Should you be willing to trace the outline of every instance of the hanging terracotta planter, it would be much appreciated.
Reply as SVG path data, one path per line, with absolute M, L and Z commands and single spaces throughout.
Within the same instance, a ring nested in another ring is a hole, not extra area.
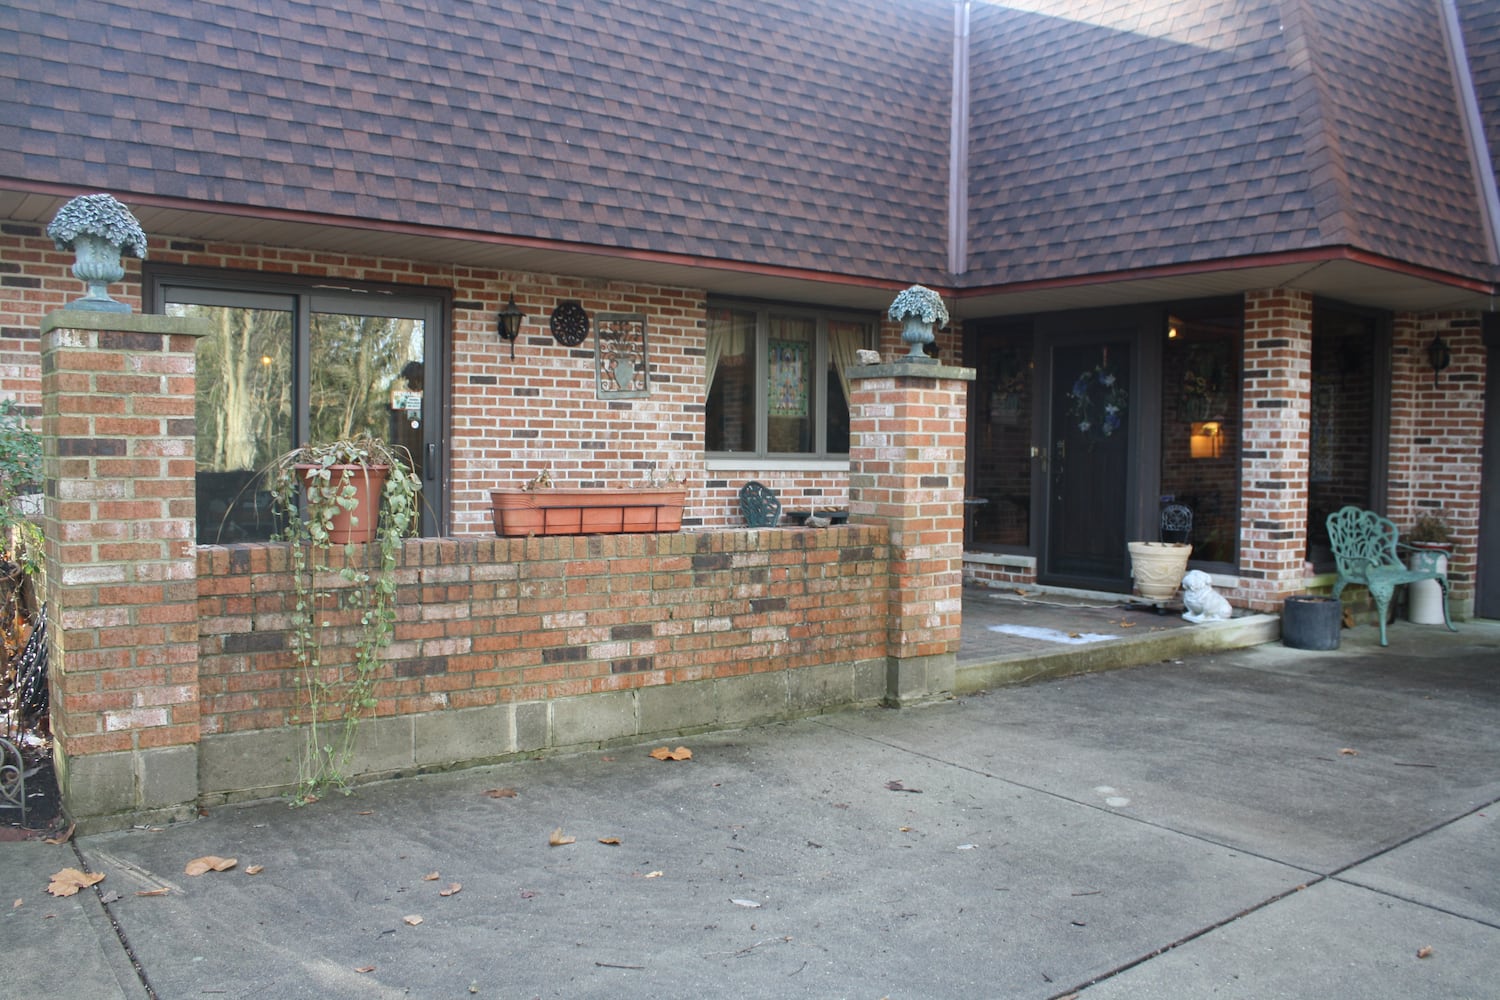
M 329 525 L 329 543 L 333 545 L 361 544 L 373 541 L 378 527 L 380 499 L 391 468 L 383 465 L 333 465 L 328 467 L 331 473 L 331 483 L 336 486 L 346 482 L 355 489 L 355 506 L 351 509 L 341 509 L 333 513 Z M 300 464 L 295 467 L 300 478 L 305 481 L 309 473 L 320 466 Z
M 686 495 L 686 488 L 548 488 L 532 490 L 505 488 L 491 490 L 492 514 L 496 535 L 503 537 L 522 537 L 532 535 L 562 535 L 676 532 L 680 530 Z

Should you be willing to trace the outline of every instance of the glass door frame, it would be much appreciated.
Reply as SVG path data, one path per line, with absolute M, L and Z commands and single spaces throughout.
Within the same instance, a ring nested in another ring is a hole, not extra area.
M 423 466 L 423 508 L 420 535 L 437 536 L 447 531 L 450 487 L 449 432 L 451 413 L 447 375 L 451 366 L 451 292 L 447 289 L 183 267 L 144 264 L 142 274 L 143 311 L 162 312 L 174 288 L 212 293 L 218 303 L 239 293 L 249 296 L 270 295 L 289 298 L 293 303 L 293 374 L 294 444 L 306 443 L 309 430 L 309 359 L 313 312 L 420 319 L 424 323 L 423 422 L 423 456 L 415 456 Z

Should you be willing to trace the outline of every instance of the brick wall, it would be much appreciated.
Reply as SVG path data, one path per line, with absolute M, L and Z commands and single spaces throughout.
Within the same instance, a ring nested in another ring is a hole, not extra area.
M 489 533 L 488 489 L 519 484 L 546 468 L 556 481 L 572 485 L 616 485 L 637 482 L 654 471 L 686 474 L 690 491 L 684 522 L 690 526 L 738 527 L 737 490 L 753 477 L 781 493 L 787 509 L 846 506 L 848 474 L 841 461 L 803 469 L 769 462 L 728 472 L 707 473 L 702 452 L 704 292 L 696 290 L 259 246 L 156 238 L 149 245 L 151 263 L 369 282 L 451 290 L 451 535 Z M 73 253 L 54 249 L 42 226 L 4 222 L 0 234 L 0 390 L 34 411 L 40 402 L 37 331 L 44 315 L 81 295 L 84 287 L 71 273 Z M 593 337 L 577 348 L 564 347 L 552 338 L 547 321 L 558 302 L 577 300 L 591 316 L 601 312 L 645 313 L 651 366 L 651 396 L 631 399 L 596 399 Z M 511 295 L 526 315 L 512 361 L 510 347 L 496 335 L 496 315 Z M 141 261 L 127 258 L 125 279 L 111 288 L 112 296 L 141 309 Z M 884 322 L 879 337 L 886 353 L 904 352 L 897 324 Z M 957 326 L 941 335 L 948 352 L 956 348 Z
M 570 697 L 885 657 L 888 543 L 880 527 L 831 528 L 574 537 L 426 539 L 408 541 L 398 573 L 397 625 L 375 689 L 377 718 Z M 198 549 L 199 681 L 205 735 L 272 729 L 289 725 L 301 710 L 286 632 L 295 595 L 285 546 L 250 544 Z M 352 659 L 352 612 L 327 616 Z
M 1399 315 L 1392 336 L 1392 380 L 1387 513 L 1402 531 L 1408 530 L 1421 514 L 1441 515 L 1453 531 L 1455 548 L 1449 567 L 1451 609 L 1465 617 L 1472 612 L 1481 481 L 1484 406 L 1485 352 L 1479 318 L 1471 314 L 1442 314 L 1420 317 Z M 1434 336 L 1441 336 L 1452 353 L 1451 365 L 1435 377 L 1426 352 Z

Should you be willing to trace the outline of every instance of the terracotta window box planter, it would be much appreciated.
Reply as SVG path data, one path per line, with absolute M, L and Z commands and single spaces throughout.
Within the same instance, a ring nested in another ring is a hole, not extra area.
M 687 489 L 581 488 L 549 488 L 534 490 L 507 488 L 491 490 L 493 523 L 498 536 L 560 535 L 675 532 L 680 530 Z

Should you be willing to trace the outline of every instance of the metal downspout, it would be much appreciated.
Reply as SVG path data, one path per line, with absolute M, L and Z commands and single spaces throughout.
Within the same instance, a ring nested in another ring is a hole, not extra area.
M 955 0 L 950 140 L 948 270 L 954 277 L 967 271 L 968 182 L 969 94 L 969 44 L 970 0 Z

